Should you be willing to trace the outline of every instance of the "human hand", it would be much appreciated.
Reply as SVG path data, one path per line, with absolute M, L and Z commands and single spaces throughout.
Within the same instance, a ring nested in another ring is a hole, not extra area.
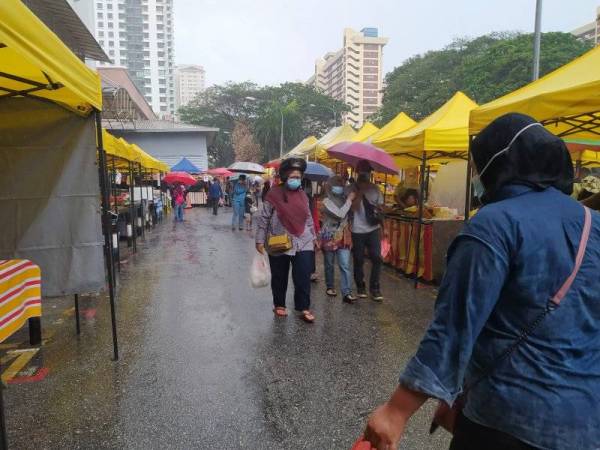
M 320 241 L 317 238 L 316 240 L 315 238 L 314 243 L 315 250 L 319 250 L 321 247 Z
M 347 199 L 352 202 L 355 200 L 357 195 L 355 191 L 353 191 L 349 193 Z
M 264 244 L 258 243 L 256 243 L 256 249 L 260 254 L 264 254 L 265 248 L 264 249 Z
M 371 444 L 372 447 L 378 450 L 392 450 L 397 449 L 406 423 L 406 419 L 403 413 L 397 408 L 388 402 L 382 405 L 375 410 L 368 420 L 363 439 Z

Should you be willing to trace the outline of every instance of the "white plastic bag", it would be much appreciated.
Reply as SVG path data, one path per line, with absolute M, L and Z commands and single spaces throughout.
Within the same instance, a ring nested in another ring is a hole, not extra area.
M 257 253 L 254 257 L 252 263 L 250 271 L 250 280 L 252 287 L 257 288 L 265 287 L 270 285 L 271 279 L 271 273 L 268 258 L 266 254 Z

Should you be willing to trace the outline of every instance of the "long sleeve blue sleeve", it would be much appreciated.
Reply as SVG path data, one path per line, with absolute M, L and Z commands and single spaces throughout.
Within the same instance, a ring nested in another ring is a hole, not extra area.
M 400 377 L 399 383 L 408 388 L 442 400 L 451 405 L 461 392 L 465 373 L 477 339 L 498 300 L 509 269 L 508 257 L 505 253 L 479 238 L 471 235 L 461 235 L 454 242 L 449 252 L 448 267 L 440 288 L 435 308 L 434 318 L 419 346 L 417 353 L 409 362 Z

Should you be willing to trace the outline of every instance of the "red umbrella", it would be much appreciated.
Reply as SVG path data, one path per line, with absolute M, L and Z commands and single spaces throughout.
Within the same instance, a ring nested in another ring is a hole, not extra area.
M 170 172 L 163 178 L 163 182 L 170 184 L 178 182 L 187 185 L 192 185 L 196 184 L 196 179 L 192 176 L 186 172 L 180 172 L 176 171 L 174 172 Z
M 370 144 L 358 142 L 342 142 L 330 148 L 327 152 L 331 157 L 347 163 L 355 167 L 359 161 L 364 160 L 368 161 L 373 169 L 378 172 L 393 174 L 397 174 L 399 169 L 391 156 L 384 151 Z
M 233 175 L 233 172 L 232 172 L 225 168 L 217 168 L 213 169 L 210 169 L 206 172 L 209 174 L 215 176 L 229 177 Z
M 270 168 L 279 169 L 279 168 L 281 164 L 281 159 L 276 159 L 271 161 L 270 161 L 263 166 L 266 168 Z

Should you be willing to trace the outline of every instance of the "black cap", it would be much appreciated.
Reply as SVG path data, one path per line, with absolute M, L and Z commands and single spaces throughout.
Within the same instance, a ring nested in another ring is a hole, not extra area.
M 306 161 L 301 158 L 294 157 L 283 160 L 280 166 L 279 171 L 280 178 L 285 182 L 290 171 L 298 170 L 303 173 L 306 171 L 307 165 Z

